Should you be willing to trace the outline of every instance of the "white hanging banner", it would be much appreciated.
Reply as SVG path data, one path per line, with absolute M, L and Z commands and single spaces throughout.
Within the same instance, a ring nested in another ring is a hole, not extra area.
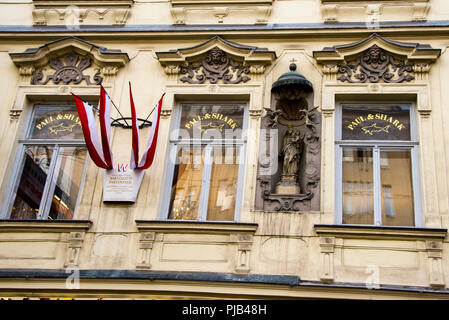
M 104 202 L 135 202 L 137 198 L 144 175 L 145 171 L 143 170 L 135 170 L 129 169 L 129 165 L 122 165 L 117 165 L 117 168 L 106 170 L 104 172 L 103 199 Z

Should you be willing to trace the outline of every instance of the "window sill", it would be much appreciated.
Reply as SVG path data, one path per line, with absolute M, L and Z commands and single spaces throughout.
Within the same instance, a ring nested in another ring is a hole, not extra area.
M 437 239 L 442 240 L 446 237 L 447 229 L 441 228 L 429 228 L 407 227 L 385 226 L 353 225 L 337 225 L 315 224 L 314 227 L 316 233 L 321 236 L 334 236 L 344 238 L 358 238 L 381 239 L 392 239 L 405 238 L 408 240 L 435 240 Z
M 223 233 L 246 232 L 256 233 L 255 232 L 259 224 L 251 223 L 223 222 L 201 221 L 172 220 L 135 220 L 136 224 L 139 231 L 150 231 L 165 232 L 169 231 L 174 232 L 185 231 L 199 233 Z
M 13 232 L 17 231 L 40 232 L 66 232 L 87 231 L 93 223 L 89 220 L 54 220 L 50 221 L 46 220 L 0 220 L 0 232 Z

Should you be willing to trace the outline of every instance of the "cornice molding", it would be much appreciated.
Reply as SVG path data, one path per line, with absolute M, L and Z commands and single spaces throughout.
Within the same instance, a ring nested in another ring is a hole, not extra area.
M 123 67 L 129 60 L 128 55 L 120 50 L 111 50 L 94 44 L 79 38 L 71 36 L 50 42 L 36 48 L 30 48 L 23 52 L 17 53 L 9 53 L 10 56 L 15 65 L 19 67 L 24 66 L 32 66 L 37 68 L 47 64 L 50 58 L 57 57 L 69 52 L 75 52 L 82 55 L 88 54 L 92 55 L 95 64 L 99 65 L 100 67 L 111 66 Z
M 313 56 L 319 64 L 326 65 L 335 65 L 353 58 L 357 55 L 367 50 L 374 45 L 375 45 L 393 54 L 404 57 L 411 63 L 430 63 L 435 61 L 441 55 L 441 50 L 432 48 L 431 46 L 426 44 L 401 42 L 389 40 L 376 33 L 373 33 L 368 37 L 360 41 L 337 46 L 323 48 L 322 50 L 313 52 Z
M 81 81 L 85 80 L 88 85 L 95 85 L 101 83 L 105 77 L 107 82 L 117 74 L 119 67 L 123 67 L 129 60 L 128 55 L 119 50 L 112 50 L 101 47 L 81 39 L 74 37 L 66 37 L 35 48 L 31 48 L 19 53 L 9 53 L 10 57 L 15 65 L 19 68 L 19 73 L 21 77 L 21 82 L 29 82 L 34 85 L 46 85 L 50 79 L 56 84 L 62 81 L 67 85 L 72 82 L 78 85 Z M 93 63 L 97 67 L 96 73 L 84 74 L 83 71 L 90 68 Z M 50 74 L 51 71 L 44 71 L 47 65 L 54 69 L 54 73 Z
M 363 40 L 351 43 L 330 47 L 326 47 L 319 51 L 314 51 L 313 55 L 317 63 L 321 65 L 323 74 L 327 80 L 355 83 L 363 83 L 367 82 L 376 83 L 380 81 L 387 83 L 392 83 L 409 82 L 413 80 L 421 80 L 426 79 L 432 63 L 436 61 L 441 54 L 441 50 L 433 48 L 430 45 L 418 43 L 410 43 L 394 41 L 384 38 L 375 32 Z M 337 77 L 337 73 L 342 75 Z

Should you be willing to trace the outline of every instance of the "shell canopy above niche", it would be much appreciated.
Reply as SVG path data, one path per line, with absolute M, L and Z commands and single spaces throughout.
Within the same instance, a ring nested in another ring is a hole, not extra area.
M 20 68 L 19 74 L 25 78 L 21 81 L 29 82 L 34 85 L 44 85 L 51 81 L 55 84 L 78 84 L 84 81 L 88 85 L 93 85 L 100 84 L 105 77 L 115 76 L 119 68 L 124 66 L 129 60 L 128 55 L 120 50 L 113 50 L 101 47 L 76 37 L 67 37 L 51 42 L 37 48 L 30 48 L 22 52 L 9 54 L 14 64 Z
M 267 66 L 271 65 L 276 58 L 275 52 L 264 48 L 243 45 L 225 40 L 218 36 L 215 36 L 207 41 L 195 46 L 186 48 L 172 50 L 164 52 L 156 52 L 159 61 L 168 75 L 176 76 L 181 83 L 199 84 L 208 83 L 214 84 L 217 83 L 232 84 L 245 83 L 253 79 L 253 77 L 264 73 Z

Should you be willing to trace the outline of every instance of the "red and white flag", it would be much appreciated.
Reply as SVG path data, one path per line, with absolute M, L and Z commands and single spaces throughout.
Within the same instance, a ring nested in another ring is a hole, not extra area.
M 130 99 L 132 122 L 132 141 L 131 164 L 131 169 L 138 169 L 143 170 L 147 169 L 152 165 L 154 158 L 157 142 L 158 133 L 162 103 L 165 92 L 161 97 L 158 103 L 155 108 L 152 123 L 151 129 L 149 134 L 147 146 L 145 151 L 140 162 L 138 162 L 139 156 L 139 130 L 136 113 L 131 90 L 131 84 L 129 84 L 130 88 Z
M 91 158 L 97 166 L 106 169 L 113 169 L 112 155 L 109 142 L 110 134 L 110 124 L 109 120 L 110 116 L 110 109 L 111 99 L 106 93 L 103 87 L 101 85 L 100 100 L 100 117 L 101 139 L 101 143 L 98 134 L 93 111 L 93 107 L 72 93 L 73 98 L 74 97 L 77 110 L 81 123 L 84 137 L 89 154 Z
M 100 84 L 100 107 L 99 105 L 100 113 L 100 122 L 101 136 L 102 148 L 106 164 L 111 168 L 113 167 L 113 159 L 112 152 L 110 146 L 110 132 L 111 130 L 110 117 L 112 100 L 106 92 L 103 86 Z

